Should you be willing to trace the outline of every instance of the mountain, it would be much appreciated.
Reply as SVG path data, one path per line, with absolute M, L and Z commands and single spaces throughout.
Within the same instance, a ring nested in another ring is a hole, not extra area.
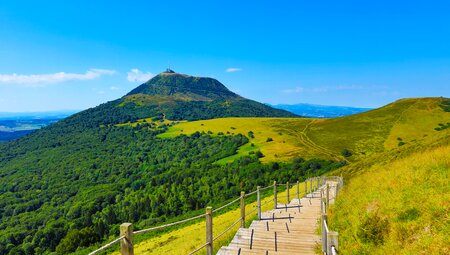
M 215 79 L 206 77 L 196 77 L 177 73 L 169 69 L 165 72 L 163 72 L 141 85 L 131 91 L 127 96 L 139 94 L 166 96 L 171 96 L 176 98 L 176 100 L 185 101 L 210 101 L 215 100 L 238 99 L 242 99 L 241 97 L 227 89 L 224 85 Z
M 164 117 L 170 120 L 190 120 L 209 119 L 223 117 L 298 117 L 298 115 L 282 110 L 273 108 L 258 102 L 244 98 L 228 90 L 225 86 L 215 79 L 203 77 L 197 77 L 176 73 L 172 70 L 168 70 L 159 74 L 145 83 L 139 86 L 123 97 L 87 110 L 73 116 L 67 121 L 79 121 L 87 123 L 83 120 L 90 119 L 90 126 L 106 125 L 130 122 L 145 118 L 154 117 Z
M 282 117 L 298 117 L 293 114 L 236 95 L 215 79 L 189 76 L 170 71 L 158 75 L 121 98 L 78 113 L 13 141 L 0 144 L 0 254 L 47 254 L 51 252 L 66 254 L 101 241 L 111 235 L 115 235 L 119 224 L 126 221 L 135 222 L 137 228 L 165 222 L 167 218 L 189 213 L 231 198 L 238 194 L 243 187 L 247 190 L 256 188 L 260 181 L 300 179 L 305 175 L 323 173 L 340 166 L 328 160 L 313 159 L 297 166 L 294 171 L 290 163 L 274 164 L 262 164 L 257 155 L 246 155 L 245 160 L 235 162 L 231 165 L 216 164 L 222 159 L 234 155 L 239 148 L 250 141 L 243 134 L 215 135 L 198 132 L 189 136 L 184 135 L 172 138 L 157 137 L 178 121 L 234 116 L 261 117 L 273 116 Z M 255 172 L 265 176 L 255 179 Z
M 372 110 L 372 108 L 362 108 L 339 106 L 318 105 L 314 104 L 305 104 L 302 103 L 298 104 L 278 104 L 274 105 L 268 104 L 271 106 L 278 109 L 282 109 L 293 113 L 301 116 L 319 118 L 329 118 L 340 117 L 355 114 Z
M 238 96 L 213 79 L 195 77 L 167 72 L 155 77 L 121 98 L 81 112 L 13 141 L 0 144 L 0 254 L 66 254 L 70 253 L 87 254 L 90 246 L 117 237 L 119 224 L 131 221 L 137 230 L 188 214 L 201 214 L 206 205 L 216 206 L 239 195 L 241 190 L 247 192 L 272 181 L 293 182 L 341 168 L 346 177 L 360 170 L 352 168 L 369 158 L 391 157 L 449 138 L 449 100 L 444 98 L 405 99 L 368 112 L 339 118 L 325 119 L 299 118 L 295 115 Z M 294 118 L 265 118 L 272 113 L 277 117 L 290 116 Z M 216 118 L 229 116 L 252 116 L 245 118 Z M 347 153 L 340 153 L 347 148 Z

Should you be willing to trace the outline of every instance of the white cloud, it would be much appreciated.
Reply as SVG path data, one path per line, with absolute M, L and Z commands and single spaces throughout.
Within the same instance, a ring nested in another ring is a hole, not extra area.
M 224 71 L 229 72 L 235 72 L 242 71 L 242 69 L 241 68 L 237 68 L 231 67 L 233 68 L 228 68 Z
M 135 69 L 131 69 L 131 71 L 127 73 L 127 80 L 131 82 L 145 82 L 154 77 L 156 75 L 154 74 L 149 72 L 145 73 L 136 68 Z
M 111 90 L 119 90 L 120 88 L 115 86 L 111 86 L 110 89 Z
M 62 72 L 47 74 L 33 74 L 29 75 L 19 74 L 0 74 L 0 83 L 14 84 L 18 84 L 28 86 L 42 86 L 42 84 L 55 83 L 63 82 L 73 80 L 92 80 L 104 75 L 112 75 L 117 72 L 113 70 L 101 69 L 90 69 L 84 73 L 70 73 Z
M 304 88 L 300 87 L 295 87 L 297 88 L 287 89 L 282 90 L 283 93 L 291 94 L 296 93 L 300 93 L 304 92 Z

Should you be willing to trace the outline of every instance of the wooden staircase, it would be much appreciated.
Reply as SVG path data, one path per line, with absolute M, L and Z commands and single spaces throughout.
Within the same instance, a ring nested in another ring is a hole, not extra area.
M 262 214 L 261 220 L 254 220 L 248 228 L 240 228 L 228 246 L 224 246 L 218 251 L 217 255 L 235 255 L 258 254 L 264 255 L 275 254 L 289 255 L 298 254 L 315 254 L 316 247 L 320 247 L 321 243 L 320 236 L 316 231 L 318 227 L 318 223 L 321 213 L 321 204 L 319 191 L 310 194 L 305 198 L 291 200 L 289 204 L 278 204 L 277 208 L 263 213 Z

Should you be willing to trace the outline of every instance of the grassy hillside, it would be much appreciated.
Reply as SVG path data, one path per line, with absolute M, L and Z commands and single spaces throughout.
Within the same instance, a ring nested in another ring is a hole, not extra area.
M 324 158 L 340 160 L 358 161 L 377 154 L 404 146 L 406 147 L 420 144 L 437 136 L 446 130 L 438 131 L 434 129 L 445 123 L 450 122 L 450 112 L 445 111 L 440 105 L 446 99 L 440 98 L 423 98 L 419 99 L 406 99 L 398 101 L 378 109 L 363 113 L 339 118 L 327 119 L 295 118 L 224 118 L 180 123 L 170 127 L 166 133 L 160 135 L 160 137 L 174 137 L 181 134 L 191 134 L 197 131 L 228 134 L 243 134 L 247 136 L 251 130 L 254 136 L 249 143 L 239 149 L 240 157 L 252 151 L 260 150 L 265 156 L 261 161 L 288 160 L 297 156 L 307 158 Z M 353 156 L 345 158 L 340 154 L 344 148 L 352 152 Z M 274 141 L 267 141 L 270 137 Z M 232 156 L 231 160 L 238 156 Z
M 308 137 L 319 146 L 326 148 L 337 154 L 344 147 L 350 149 L 353 153 L 355 157 L 363 157 L 402 146 L 400 142 L 411 145 L 419 142 L 429 136 L 433 136 L 438 133 L 434 128 L 444 121 L 450 120 L 450 112 L 445 112 L 440 106 L 443 98 L 422 98 L 420 99 L 403 99 L 378 109 L 361 114 L 344 117 L 340 118 L 321 120 L 312 125 L 308 131 Z
M 226 118 L 185 122 L 170 122 L 170 116 L 154 114 L 159 108 L 142 101 L 120 105 L 122 98 L 82 112 L 11 143 L 0 144 L 0 254 L 41 253 L 56 252 L 62 254 L 74 251 L 80 246 L 88 246 L 116 235 L 118 226 L 121 222 L 133 222 L 139 228 L 162 223 L 168 219 L 196 211 L 208 205 L 216 205 L 215 200 L 223 201 L 235 196 L 242 190 L 249 190 L 273 180 L 290 181 L 316 174 L 322 174 L 343 165 L 318 158 L 349 162 L 340 172 L 347 177 L 358 176 L 362 169 L 375 167 L 382 162 L 390 162 L 427 148 L 433 148 L 448 139 L 450 116 L 448 100 L 440 98 L 404 99 L 376 110 L 356 115 L 334 119 L 280 118 Z M 347 158 L 340 154 L 343 149 L 348 149 Z M 434 182 L 426 182 L 431 187 Z
M 251 151 L 261 151 L 265 157 L 261 159 L 263 162 L 278 160 L 287 160 L 297 155 L 306 155 L 312 157 L 306 149 L 299 144 L 298 139 L 293 133 L 286 133 L 282 126 L 286 126 L 290 129 L 299 129 L 303 128 L 313 120 L 309 119 L 270 118 L 221 118 L 215 119 L 180 123 L 170 127 L 168 131 L 158 136 L 164 138 L 175 137 L 181 134 L 191 134 L 198 131 L 203 132 L 211 132 L 215 135 L 224 134 L 222 135 L 243 134 L 250 138 L 250 143 L 243 146 L 238 150 L 238 154 L 222 160 L 221 162 L 227 162 L 232 161 L 236 158 L 247 154 Z M 268 141 L 268 138 L 272 138 L 272 141 Z M 249 135 L 250 131 L 254 135 Z
M 331 228 L 339 232 L 340 248 L 340 254 L 450 254 L 450 239 L 448 233 L 450 233 L 449 211 L 450 199 L 450 147 L 448 143 L 450 137 L 446 136 L 446 140 L 440 140 L 445 145 L 420 150 L 407 156 L 391 160 L 379 161 L 359 175 L 355 176 L 348 181 L 331 211 Z
M 242 146 L 239 151 L 242 156 L 253 150 L 261 150 L 265 156 L 264 161 L 285 160 L 295 156 L 343 159 L 340 153 L 344 147 L 352 152 L 353 156 L 345 159 L 351 163 L 331 173 L 345 176 L 347 183 L 337 203 L 331 210 L 331 228 L 339 232 L 341 254 L 450 254 L 450 224 L 448 216 L 450 201 L 450 129 L 444 124 L 450 122 L 450 107 L 447 99 L 439 98 L 421 98 L 400 100 L 384 107 L 361 114 L 335 119 L 241 118 L 232 118 L 180 123 L 170 128 L 162 137 L 172 137 L 197 131 L 231 134 L 253 132 L 255 138 L 250 138 L 249 144 Z M 267 142 L 267 137 L 273 138 L 273 142 Z

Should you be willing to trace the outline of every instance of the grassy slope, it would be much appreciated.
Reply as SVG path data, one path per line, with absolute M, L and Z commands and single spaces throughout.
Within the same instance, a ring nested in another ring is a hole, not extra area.
M 450 198 L 450 145 L 443 145 L 416 152 L 398 159 L 387 159 L 385 163 L 379 161 L 362 174 L 353 177 L 347 184 L 340 195 L 336 205 L 332 208 L 331 221 L 331 228 L 339 232 L 341 254 L 450 254 L 450 224 L 449 220 Z M 377 244 L 365 240 L 362 229 L 367 229 L 365 233 L 384 233 L 377 236 L 384 241 Z M 368 227 L 363 224 L 369 217 L 383 224 L 372 223 Z M 446 137 L 447 144 L 450 137 Z
M 188 226 L 182 227 L 170 232 L 138 242 L 135 246 L 135 254 L 151 255 L 152 254 L 175 254 L 187 254 L 205 243 L 205 222 L 202 221 Z M 218 216 L 213 216 L 213 225 L 214 223 L 213 234 L 215 237 L 227 228 L 240 217 L 240 209 L 238 208 L 224 213 Z M 222 245 L 227 245 L 232 238 L 239 227 L 239 223 L 223 236 L 218 239 L 214 244 L 214 250 L 217 251 Z M 270 195 L 262 200 L 262 211 L 265 211 L 273 209 L 273 196 Z M 246 213 L 250 212 L 256 208 L 256 202 L 251 202 L 246 205 Z M 279 203 L 285 203 L 286 196 L 286 192 L 280 192 L 278 195 L 278 199 Z M 252 220 L 256 218 L 256 212 L 249 216 L 248 215 L 246 226 L 248 226 Z M 305 183 L 300 183 L 300 196 L 303 196 L 304 184 Z M 291 196 L 294 197 L 296 193 L 296 189 L 294 186 L 290 191 Z M 117 255 L 119 254 L 119 247 L 116 245 L 115 250 L 112 254 Z M 204 249 L 197 254 L 205 254 Z M 234 204 L 235 207 L 239 206 L 239 201 Z M 248 201 L 249 197 L 245 200 Z M 268 203 L 264 205 L 267 201 Z
M 295 135 L 283 132 L 285 131 L 281 126 L 286 126 L 294 128 L 302 128 L 312 121 L 312 119 L 267 118 L 221 118 L 219 119 L 205 120 L 180 123 L 170 128 L 168 132 L 160 135 L 160 137 L 172 137 L 181 134 L 191 134 L 197 131 L 202 131 L 206 132 L 210 131 L 216 134 L 220 132 L 227 134 L 240 133 L 248 136 L 248 131 L 253 131 L 255 138 L 250 139 L 250 143 L 240 148 L 237 155 L 221 160 L 225 162 L 231 161 L 238 157 L 251 151 L 261 150 L 265 156 L 262 161 L 286 160 L 291 158 L 296 155 L 304 155 L 311 156 L 306 149 L 299 144 Z M 271 142 L 265 142 L 269 137 L 274 140 Z M 252 142 L 255 146 L 250 146 Z
M 224 118 L 180 123 L 170 128 L 168 132 L 164 133 L 160 137 L 172 137 L 181 134 L 191 134 L 197 131 L 212 132 L 216 135 L 218 132 L 241 133 L 245 135 L 250 131 L 254 132 L 255 138 L 250 140 L 255 146 L 251 148 L 250 144 L 243 146 L 237 155 L 223 161 L 227 162 L 253 150 L 261 150 L 266 157 L 261 160 L 267 162 L 277 160 L 287 160 L 297 156 L 308 158 L 316 157 L 340 160 L 344 160 L 340 153 L 344 148 L 351 150 L 354 155 L 348 160 L 357 161 L 382 152 L 398 148 L 400 140 L 407 146 L 417 144 L 440 133 L 434 129 L 440 123 L 447 123 L 450 119 L 450 112 L 445 112 L 438 106 L 442 99 L 438 98 L 423 98 L 421 99 L 404 99 L 375 110 L 360 114 L 339 118 L 329 119 L 291 118 Z M 273 138 L 273 142 L 265 142 L 268 137 Z
M 335 173 L 351 178 L 336 206 L 340 208 L 332 216 L 332 228 L 339 231 L 342 251 L 347 254 L 363 254 L 368 251 L 374 251 L 380 254 L 417 254 L 423 249 L 432 254 L 448 254 L 449 238 L 446 233 L 450 232 L 448 218 L 449 202 L 449 157 L 450 147 L 444 143 L 450 140 L 450 129 L 439 131 L 433 130 L 440 123 L 450 122 L 450 112 L 445 112 L 438 106 L 442 99 L 438 98 L 400 100 L 387 106 L 361 114 L 333 119 L 247 118 L 227 118 L 179 123 L 171 127 L 162 137 L 171 137 L 181 134 L 191 134 L 197 131 L 240 133 L 247 135 L 248 131 L 253 131 L 256 137 L 250 141 L 256 146 L 245 145 L 241 148 L 238 155 L 224 160 L 225 162 L 253 150 L 261 150 L 265 156 L 262 161 L 287 160 L 295 156 L 308 158 L 315 157 L 341 159 L 340 152 L 343 148 L 349 149 L 355 154 L 349 159 L 352 163 Z M 173 247 L 182 247 L 186 250 L 203 243 L 204 228 L 195 224 L 149 240 L 137 245 L 138 251 L 143 251 L 156 245 L 159 252 L 171 254 Z M 389 221 L 389 231 L 385 238 L 385 244 L 375 249 L 373 245 L 362 242 L 357 235 L 357 230 L 369 211 L 379 211 L 379 216 Z M 218 229 L 223 229 L 235 219 L 238 212 L 234 211 L 217 218 Z M 408 214 L 418 214 L 410 221 Z M 268 137 L 273 138 L 274 142 L 265 142 Z M 405 145 L 399 146 L 400 138 Z

